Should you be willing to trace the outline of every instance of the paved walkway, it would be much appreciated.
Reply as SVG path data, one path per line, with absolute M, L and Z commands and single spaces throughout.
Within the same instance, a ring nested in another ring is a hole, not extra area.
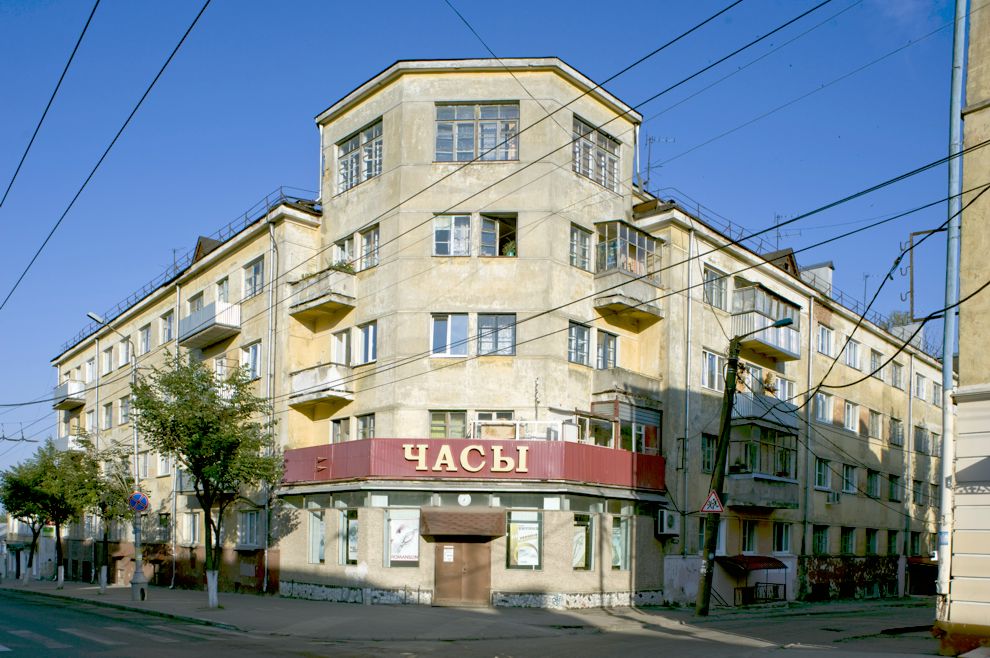
M 696 619 L 689 608 L 627 608 L 562 611 L 538 609 L 500 608 L 437 608 L 425 606 L 374 606 L 323 602 L 246 594 L 220 593 L 220 609 L 208 609 L 206 591 L 150 587 L 146 602 L 132 602 L 129 586 L 110 587 L 102 594 L 97 586 L 67 581 L 60 591 L 52 581 L 5 581 L 0 587 L 4 590 L 84 601 L 97 605 L 130 609 L 195 623 L 214 625 L 247 632 L 332 640 L 423 641 L 489 640 L 547 637 L 589 632 L 644 633 L 670 631 L 716 640 L 721 636 L 732 636 L 735 642 L 751 639 L 756 647 L 768 642 L 748 633 L 746 619 L 792 621 L 817 615 L 862 617 L 876 614 L 879 625 L 914 626 L 927 623 L 932 613 L 929 602 L 915 599 L 813 604 L 793 604 L 753 609 L 715 609 L 710 618 Z

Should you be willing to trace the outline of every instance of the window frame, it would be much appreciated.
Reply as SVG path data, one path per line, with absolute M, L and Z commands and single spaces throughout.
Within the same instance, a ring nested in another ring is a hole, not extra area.
M 243 299 L 246 300 L 262 293 L 265 287 L 264 276 L 265 265 L 264 260 L 264 255 L 253 259 L 243 266 Z
M 725 378 L 724 373 L 727 363 L 726 357 L 706 349 L 702 349 L 702 359 L 701 386 L 709 390 L 719 392 L 724 392 L 725 384 Z
M 359 233 L 360 241 L 360 271 L 364 271 L 379 265 L 380 261 L 380 226 L 376 224 L 366 230 Z
M 360 516 L 358 508 L 348 508 L 339 510 L 338 543 L 338 564 L 345 566 L 358 564 L 360 559 Z
M 518 101 L 495 101 L 491 102 L 443 102 L 435 104 L 434 121 L 434 163 L 510 162 L 519 160 L 519 136 L 520 106 Z M 486 124 L 495 124 L 495 142 L 491 147 L 486 144 Z M 470 127 L 471 152 L 461 147 L 466 141 L 461 129 Z M 450 151 L 441 150 L 442 133 L 450 133 L 442 138 L 450 140 Z M 497 116 L 484 116 L 485 109 L 498 108 Z M 466 108 L 471 108 L 471 117 L 459 116 Z M 440 114 L 451 114 L 442 118 Z M 440 157 L 449 154 L 449 157 Z
M 376 426 L 375 413 L 369 413 L 356 416 L 357 429 L 356 438 L 358 440 L 375 438 Z
M 845 399 L 843 409 L 844 413 L 843 420 L 843 428 L 848 431 L 856 433 L 859 433 L 859 404 L 846 400 Z
M 611 571 L 631 571 L 631 529 L 633 517 L 628 515 L 614 513 L 611 517 L 611 535 L 610 533 L 612 552 Z M 616 540 L 618 536 L 619 542 L 618 547 Z
M 824 459 L 820 457 L 816 457 L 815 468 L 815 489 L 822 491 L 832 491 L 831 478 L 832 474 L 830 464 L 830 460 Z
M 568 348 L 567 357 L 569 363 L 591 367 L 590 356 L 591 326 L 573 321 L 569 321 L 568 330 Z
M 773 553 L 780 555 L 787 555 L 791 553 L 791 524 L 786 522 L 773 521 Z
M 508 510 L 506 520 L 506 568 L 514 570 L 539 571 L 543 569 L 543 512 L 536 510 Z M 535 525 L 536 538 L 535 545 L 536 558 L 534 563 L 526 564 L 520 563 L 520 541 L 530 536 L 520 537 L 520 527 Z
M 261 378 L 261 341 L 259 340 L 241 347 L 241 354 L 240 365 L 245 368 L 246 373 L 250 380 L 253 381 Z
M 727 274 L 710 265 L 705 264 L 703 268 L 703 283 L 702 290 L 704 302 L 711 306 L 723 310 L 727 310 L 728 306 L 728 279 Z
M 847 464 L 843 464 L 842 483 L 842 493 L 854 494 L 858 492 L 857 485 L 857 469 L 855 465 Z
M 141 327 L 138 332 L 138 356 L 144 355 L 150 352 L 152 348 L 151 337 L 151 326 L 150 323 Z
M 518 215 L 514 213 L 480 213 L 479 247 L 478 256 L 486 258 L 513 258 L 518 256 Z
M 257 509 L 238 510 L 237 537 L 237 545 L 241 547 L 256 548 L 261 546 L 260 515 Z
M 360 350 L 353 355 L 355 359 L 354 365 L 362 365 L 377 362 L 377 320 L 373 320 L 356 326 L 360 337 Z
M 448 357 L 463 358 L 469 355 L 468 345 L 470 332 L 469 321 L 469 313 L 432 313 L 430 327 L 430 356 L 440 358 Z M 440 333 L 443 333 L 443 340 L 442 349 L 438 349 L 437 339 Z M 463 327 L 463 336 L 454 332 Z
M 335 187 L 337 194 L 341 194 L 365 182 L 381 175 L 383 170 L 384 144 L 383 117 L 378 118 L 335 143 L 336 181 Z
M 482 356 L 514 356 L 516 352 L 516 313 L 478 313 L 477 318 L 476 336 L 477 340 L 477 355 Z M 503 347 L 502 345 L 503 333 L 509 337 L 509 344 Z M 490 321 L 494 321 L 494 327 L 483 326 Z M 491 349 L 485 347 L 487 343 L 491 343 Z
M 577 174 L 613 192 L 618 193 L 622 172 L 622 142 L 611 135 L 597 128 L 591 123 L 574 114 L 572 125 L 572 171 Z
M 834 341 L 834 332 L 832 328 L 819 322 L 818 331 L 817 349 L 818 353 L 831 357 Z
M 463 439 L 468 437 L 468 415 L 466 410 L 430 410 L 429 415 L 430 429 L 429 438 L 434 439 Z M 455 416 L 460 416 L 459 426 L 461 430 L 459 434 L 455 431 L 458 426 Z M 441 429 L 440 433 L 435 432 L 435 429 Z
M 174 311 L 170 310 L 159 317 L 160 327 L 160 334 L 161 344 L 163 345 L 174 340 L 175 336 L 174 327 Z
M 570 231 L 569 254 L 570 265 L 587 272 L 592 272 L 594 267 L 592 245 L 592 241 L 593 232 L 575 224 L 570 224 Z
M 601 370 L 616 368 L 618 363 L 618 335 L 601 329 L 596 329 L 596 369 Z
M 468 257 L 472 256 L 471 214 L 436 214 L 433 219 L 433 249 L 432 256 L 437 257 L 448 257 L 453 258 Z M 441 235 L 446 231 L 446 239 L 441 240 Z

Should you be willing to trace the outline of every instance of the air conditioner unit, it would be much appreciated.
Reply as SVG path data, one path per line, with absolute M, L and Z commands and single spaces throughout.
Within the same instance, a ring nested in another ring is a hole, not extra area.
M 829 505 L 839 504 L 841 501 L 841 493 L 838 491 L 829 491 L 826 495 L 826 504 Z
M 659 536 L 679 535 L 681 528 L 681 517 L 679 513 L 675 511 L 662 509 L 658 511 L 656 533 Z

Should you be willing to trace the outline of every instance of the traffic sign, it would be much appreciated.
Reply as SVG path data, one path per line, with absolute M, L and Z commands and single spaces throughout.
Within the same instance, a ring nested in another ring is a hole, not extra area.
M 136 512 L 142 512 L 148 509 L 150 502 L 146 494 L 139 491 L 136 491 L 131 493 L 128 499 L 128 504 L 131 509 Z
M 700 511 L 702 513 L 720 513 L 724 512 L 724 507 L 715 490 L 711 490 L 707 498 Z

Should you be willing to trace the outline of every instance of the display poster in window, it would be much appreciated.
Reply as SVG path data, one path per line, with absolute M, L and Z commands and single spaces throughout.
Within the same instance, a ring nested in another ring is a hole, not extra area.
M 510 526 L 510 549 L 513 566 L 539 566 L 539 523 L 513 522 Z
M 621 568 L 622 566 L 624 553 L 624 535 L 622 527 L 612 527 L 612 564 L 613 568 Z
M 358 559 L 358 523 L 354 520 L 350 520 L 347 527 L 347 559 L 356 563 Z
M 389 554 L 391 562 L 418 562 L 419 538 L 419 524 L 418 519 L 390 519 L 390 545 Z
M 586 528 L 580 527 L 575 530 L 573 538 L 572 551 L 572 567 L 576 569 L 583 568 L 587 565 L 587 535 Z

